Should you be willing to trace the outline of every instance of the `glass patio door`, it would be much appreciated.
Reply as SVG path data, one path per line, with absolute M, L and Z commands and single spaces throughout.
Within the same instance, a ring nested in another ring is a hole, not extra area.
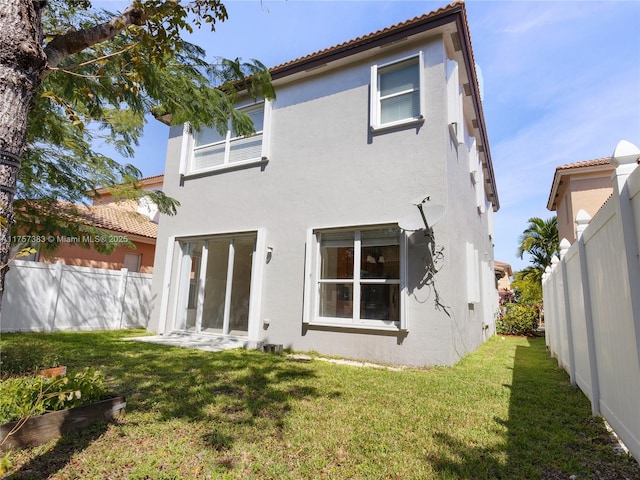
M 256 244 L 256 234 L 229 236 L 219 236 L 201 240 L 181 242 L 182 254 L 182 266 L 180 274 L 179 305 L 175 328 L 182 330 L 244 336 L 248 334 L 252 270 Z

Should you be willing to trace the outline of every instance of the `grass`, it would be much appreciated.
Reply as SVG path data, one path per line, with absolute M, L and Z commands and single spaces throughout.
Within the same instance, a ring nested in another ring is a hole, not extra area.
M 99 424 L 81 434 L 70 435 L 31 450 L 11 452 L 9 479 L 34 478 L 71 479 L 186 479 L 190 478 L 329 479 L 558 479 L 576 475 L 578 479 L 640 479 L 640 470 L 628 455 L 615 454 L 602 421 L 591 417 L 588 400 L 568 382 L 568 376 L 548 357 L 543 339 L 507 338 L 496 337 L 452 368 L 394 371 L 360 368 L 315 361 L 294 361 L 282 356 L 251 351 L 203 352 L 123 340 L 140 332 L 26 334 L 4 334 L 0 342 L 6 348 L 18 346 L 26 352 L 42 351 L 55 354 L 71 371 L 89 366 L 103 370 L 112 389 L 127 397 L 127 416 L 112 424 Z

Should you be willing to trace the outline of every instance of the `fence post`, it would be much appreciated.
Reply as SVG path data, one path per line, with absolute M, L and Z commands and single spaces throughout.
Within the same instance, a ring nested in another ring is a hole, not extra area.
M 122 329 L 122 322 L 124 314 L 126 293 L 126 289 L 128 277 L 128 268 L 122 268 L 120 277 L 118 290 L 116 300 L 115 298 L 116 304 L 115 320 L 114 325 L 118 325 L 118 329 Z
M 60 293 L 63 270 L 63 265 L 61 261 L 57 261 L 53 266 L 54 280 L 49 286 L 48 299 L 47 305 L 48 304 L 46 324 L 51 332 L 55 330 L 55 325 L 57 306 Z
M 623 140 L 618 143 L 611 159 L 611 163 L 616 169 L 612 177 L 614 185 L 614 194 L 619 200 L 616 204 L 619 210 L 624 243 L 625 257 L 629 281 L 631 306 L 635 331 L 636 349 L 638 360 L 638 364 L 640 368 L 640 296 L 633 290 L 640 288 L 640 266 L 635 219 L 627 179 L 638 166 L 638 161 L 640 157 L 640 149 L 627 141 Z
M 561 280 L 558 278 L 562 272 L 558 270 L 557 266 L 559 262 L 559 258 L 555 255 L 551 259 L 551 273 L 553 284 L 552 294 L 553 302 L 554 323 L 556 347 L 556 358 L 558 359 L 558 363 L 561 368 L 564 368 L 564 365 L 566 352 L 563 351 L 563 334 L 566 334 L 566 330 L 562 321 L 560 306 L 560 301 L 557 283 Z
M 543 288 L 545 284 L 547 285 L 546 290 L 546 296 L 543 289 L 543 304 L 544 311 L 545 333 L 545 339 L 546 345 L 553 359 L 556 355 L 553 346 L 554 335 L 553 328 L 555 319 L 553 317 L 553 301 L 550 297 L 550 290 L 553 285 L 549 286 L 549 282 L 552 282 L 551 275 L 551 267 L 547 266 L 543 275 L 544 280 L 543 283 Z
M 583 210 L 580 210 L 576 216 L 576 234 L 578 245 L 584 310 L 585 326 L 586 331 L 591 391 L 591 397 L 592 415 L 596 416 L 600 414 L 600 393 L 597 356 L 591 304 L 591 297 L 586 250 L 583 234 L 592 218 Z
M 568 284 L 566 260 L 564 258 L 570 247 L 569 241 L 564 237 L 560 243 L 560 263 L 563 282 L 563 291 L 566 326 L 568 347 L 568 354 L 570 382 L 572 386 L 576 386 L 575 373 L 575 358 L 574 351 L 571 312 L 569 297 L 569 288 Z
M 547 267 L 542 275 L 542 311 L 544 322 L 544 341 L 552 357 L 553 355 L 553 351 L 551 347 L 551 337 L 553 336 L 551 333 L 551 324 L 549 321 L 548 313 L 551 312 L 551 306 L 549 298 L 549 272 L 551 269 Z

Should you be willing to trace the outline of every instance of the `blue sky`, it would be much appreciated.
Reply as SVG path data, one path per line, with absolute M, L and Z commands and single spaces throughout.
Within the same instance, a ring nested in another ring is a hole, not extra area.
M 516 271 L 528 265 L 527 259 L 516 258 L 517 240 L 531 216 L 547 218 L 554 214 L 545 209 L 556 165 L 610 156 L 619 140 L 625 139 L 640 146 L 640 2 L 553 2 L 467 1 L 466 5 L 475 59 L 482 70 L 484 81 L 484 113 L 501 206 L 495 217 L 495 259 L 510 263 Z M 214 34 L 202 29 L 191 40 L 206 49 L 207 55 L 259 60 L 268 66 L 273 66 L 445 6 L 445 2 L 419 1 L 225 1 L 230 19 L 217 26 Z M 151 119 L 132 162 L 147 176 L 163 173 L 168 128 Z M 123 9 L 129 2 L 104 1 L 93 3 L 115 9 Z

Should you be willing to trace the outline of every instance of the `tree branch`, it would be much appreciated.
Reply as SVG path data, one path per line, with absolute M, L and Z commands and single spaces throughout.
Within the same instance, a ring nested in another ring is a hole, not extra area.
M 113 39 L 118 33 L 132 25 L 143 25 L 146 19 L 146 15 L 142 9 L 131 5 L 122 13 L 115 16 L 107 22 L 95 26 L 91 28 L 75 31 L 71 31 L 63 35 L 57 36 L 47 44 L 44 50 L 47 57 L 47 63 L 48 71 L 58 66 L 62 60 L 68 56 L 81 51 L 89 47 L 105 41 Z
M 70 73 L 72 69 L 83 67 L 99 61 L 105 60 L 110 58 L 122 54 L 136 46 L 132 44 L 116 52 L 110 53 L 110 54 L 95 58 L 79 63 L 73 65 L 69 65 L 63 68 L 59 67 L 49 67 L 50 70 L 61 70 Z M 90 76 L 84 76 L 88 78 Z

